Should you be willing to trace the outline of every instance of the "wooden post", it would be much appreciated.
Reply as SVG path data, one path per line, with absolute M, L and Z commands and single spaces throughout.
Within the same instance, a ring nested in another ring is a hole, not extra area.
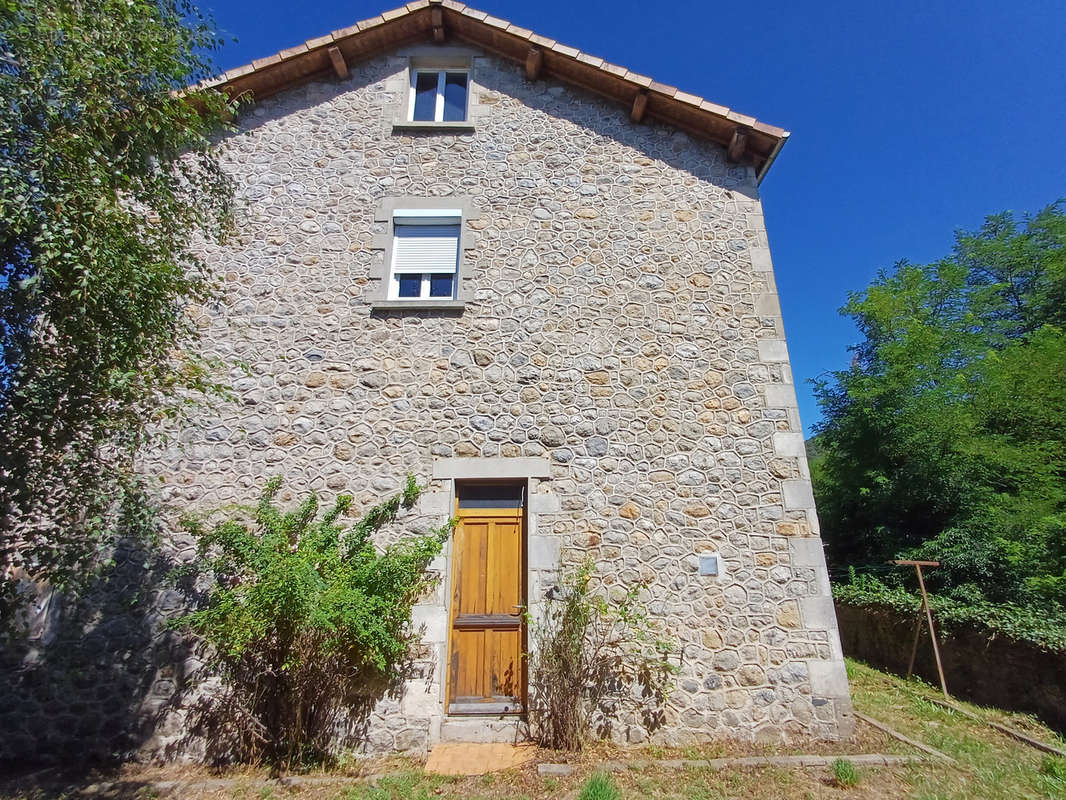
M 742 160 L 747 150 L 749 129 L 745 126 L 737 126 L 734 130 L 729 144 L 727 147 L 727 156 L 730 161 L 735 163 Z
M 333 46 L 328 48 L 327 52 L 329 56 L 331 63 L 338 78 L 343 79 L 347 78 L 349 73 L 346 62 L 343 55 L 337 46 Z
M 543 52 L 540 48 L 532 47 L 527 54 L 525 64 L 525 68 L 526 78 L 531 81 L 535 81 L 539 77 L 543 64 Z
M 912 675 L 919 641 L 922 624 L 921 617 L 916 622 L 915 630 L 906 677 L 908 680 Z
M 445 28 L 444 30 L 443 11 L 439 6 L 434 6 L 431 10 L 431 23 L 433 38 L 435 42 L 440 43 L 444 42 L 446 38 Z
M 929 630 L 942 691 L 946 699 L 950 699 L 946 684 L 934 625 L 921 567 L 940 567 L 940 562 L 929 561 L 897 560 L 891 563 L 900 566 L 915 566 L 922 598 L 922 610 L 925 615 Z M 908 670 L 908 678 L 912 669 L 916 653 L 920 624 L 919 620 L 919 625 L 913 645 L 910 666 Z
M 635 95 L 631 111 L 631 120 L 636 123 L 640 123 L 643 119 L 646 111 L 648 99 L 648 95 L 645 90 L 641 90 Z

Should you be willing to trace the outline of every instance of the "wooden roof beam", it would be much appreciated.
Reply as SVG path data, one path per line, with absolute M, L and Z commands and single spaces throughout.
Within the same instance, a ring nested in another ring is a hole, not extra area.
M 543 65 L 543 51 L 539 48 L 533 47 L 528 50 L 525 62 L 525 69 L 527 80 L 534 81 L 539 78 Z
M 737 163 L 743 160 L 748 146 L 750 129 L 746 126 L 738 126 L 734 130 L 727 148 L 727 155 L 730 162 Z
M 339 79 L 344 79 L 348 77 L 349 73 L 346 61 L 338 46 L 330 46 L 327 51 L 334 71 Z
M 444 42 L 446 37 L 445 27 L 444 29 L 443 11 L 440 6 L 435 5 L 431 10 L 431 24 L 433 40 L 438 43 Z
M 630 115 L 633 122 L 638 123 L 642 122 L 647 109 L 648 97 L 647 91 L 641 90 L 635 95 Z

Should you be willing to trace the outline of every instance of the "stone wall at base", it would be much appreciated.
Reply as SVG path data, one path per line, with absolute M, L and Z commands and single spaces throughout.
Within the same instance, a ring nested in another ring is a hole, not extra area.
M 991 637 L 979 630 L 962 628 L 948 632 L 938 631 L 938 641 L 949 694 L 983 705 L 1034 714 L 1056 730 L 1066 733 L 1066 653 L 1044 651 L 1034 645 L 1001 636 Z M 901 675 L 906 674 L 914 635 L 919 620 L 890 609 L 873 609 L 839 603 L 836 607 L 843 647 L 846 655 Z M 915 664 L 915 674 L 938 687 L 939 679 L 930 640 L 922 617 L 922 629 Z
M 24 638 L 3 641 L 0 652 L 0 769 L 23 770 L 41 764 L 107 763 L 138 757 L 146 743 L 159 733 L 184 739 L 180 720 L 169 713 L 177 698 L 182 696 L 188 677 L 197 673 L 202 665 L 198 646 L 164 627 L 166 621 L 183 612 L 186 598 L 166 580 L 167 564 L 140 551 L 122 546 L 114 554 L 114 566 L 104 571 L 76 603 L 45 587 L 26 605 Z

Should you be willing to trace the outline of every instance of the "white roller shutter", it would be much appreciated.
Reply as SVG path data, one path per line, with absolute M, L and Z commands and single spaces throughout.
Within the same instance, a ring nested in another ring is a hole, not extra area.
M 393 274 L 412 273 L 455 273 L 457 269 L 460 228 L 459 220 L 453 216 L 437 215 L 441 212 L 423 212 L 416 216 L 409 213 L 402 215 L 398 211 L 394 218 Z

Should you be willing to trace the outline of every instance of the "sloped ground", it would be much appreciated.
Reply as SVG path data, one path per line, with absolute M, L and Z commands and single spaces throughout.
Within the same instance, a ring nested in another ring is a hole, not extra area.
M 57 781 L 54 775 L 38 776 L 35 786 L 12 780 L 0 786 L 0 800 L 51 800 L 55 798 L 93 797 L 141 800 L 164 796 L 210 800 L 262 800 L 294 797 L 327 800 L 428 800 L 432 798 L 504 800 L 578 797 L 589 778 L 609 762 L 640 762 L 639 766 L 614 772 L 610 779 L 624 798 L 660 798 L 674 800 L 709 800 L 713 798 L 805 800 L 817 798 L 913 798 L 917 800 L 1021 800 L 1025 798 L 1066 798 L 1066 760 L 1048 756 L 971 719 L 930 702 L 940 692 L 918 681 L 907 681 L 851 661 L 849 671 L 856 708 L 908 736 L 929 745 L 958 760 L 957 768 L 936 760 L 894 768 L 859 767 L 859 783 L 847 789 L 835 784 L 831 769 L 770 767 L 713 769 L 688 763 L 711 758 L 806 753 L 842 755 L 865 753 L 921 755 L 908 746 L 860 723 L 855 740 L 835 745 L 811 745 L 801 748 L 748 747 L 726 744 L 680 751 L 650 747 L 635 751 L 599 747 L 570 760 L 572 775 L 540 776 L 534 762 L 521 768 L 475 777 L 444 777 L 425 774 L 418 763 L 403 759 L 356 762 L 335 772 L 301 776 L 292 786 L 267 781 L 264 773 L 252 770 L 222 775 L 192 770 L 136 768 Z M 1030 718 L 990 709 L 965 706 L 983 718 L 1000 722 L 1064 749 L 1066 742 Z M 536 761 L 558 763 L 563 760 L 558 753 L 542 752 Z M 670 763 L 685 759 L 686 767 Z

